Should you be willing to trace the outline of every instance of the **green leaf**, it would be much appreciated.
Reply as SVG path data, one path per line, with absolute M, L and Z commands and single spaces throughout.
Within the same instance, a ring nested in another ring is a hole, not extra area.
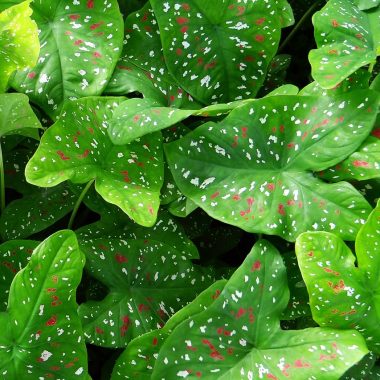
M 1 326 L 5 327 L 0 337 L 0 372 L 4 378 L 15 379 L 64 378 L 69 379 L 87 375 L 87 356 L 75 299 L 76 289 L 80 281 L 85 259 L 79 249 L 74 233 L 70 231 L 61 231 L 52 235 L 38 246 L 33 253 L 27 266 L 16 275 L 12 283 L 9 295 L 8 308 L 6 313 L 0 313 Z
M 312 172 L 323 170 L 339 162 L 357 149 L 370 132 L 375 121 L 378 97 L 373 91 L 354 91 L 338 97 L 275 96 L 261 99 L 236 109 L 220 123 L 206 123 L 181 139 L 166 145 L 166 155 L 176 183 L 183 193 L 214 218 L 239 227 L 249 232 L 257 232 L 280 236 L 293 242 L 301 232 L 308 230 L 331 230 L 348 240 L 353 240 L 363 220 L 372 209 L 362 196 L 348 183 L 328 184 L 314 177 Z
M 86 183 L 91 180 L 95 179 L 95 187 L 98 193 L 107 201 L 118 206 L 134 220 L 138 223 L 147 226 L 153 225 L 158 211 L 160 190 L 163 182 L 163 168 L 162 145 L 160 134 L 151 134 L 129 145 L 114 146 L 108 137 L 107 130 L 108 123 L 112 116 L 113 111 L 124 98 L 91 97 L 66 103 L 58 121 L 46 131 L 36 152 L 27 165 L 26 170 L 27 181 L 35 185 L 43 187 L 51 187 L 69 179 L 74 183 Z
M 80 0 L 69 3 L 58 0 L 34 0 L 32 4 L 33 16 L 38 25 L 41 50 L 37 65 L 32 69 L 20 71 L 12 78 L 11 84 L 17 91 L 26 93 L 32 101 L 39 105 L 49 116 L 54 117 L 58 116 L 64 100 L 96 95 L 101 94 L 111 76 L 112 72 L 121 53 L 123 36 L 123 22 L 118 5 L 117 0 Z
M 0 311 L 5 311 L 8 303 L 8 299 L 9 289 L 12 281 L 17 272 L 26 266 L 34 249 L 39 243 L 35 241 L 27 240 L 15 240 L 6 242 L 0 245 L 0 307 Z
M 323 326 L 336 327 L 340 329 L 357 328 L 367 340 L 368 347 L 377 354 L 380 352 L 380 336 L 378 328 L 379 318 L 377 311 L 379 307 L 379 286 L 380 274 L 378 260 L 380 253 L 379 235 L 380 227 L 380 205 L 378 205 L 359 232 L 356 241 L 356 257 L 340 238 L 335 235 L 324 232 L 308 232 L 297 237 L 296 250 L 299 265 L 310 296 L 310 303 L 314 321 Z M 355 264 L 357 258 L 357 267 Z
M 62 184 L 52 188 L 42 188 L 36 189 L 30 194 L 9 203 L 0 217 L 0 235 L 4 240 L 17 239 L 23 239 L 28 237 L 35 233 L 39 232 L 52 225 L 66 215 L 72 210 L 77 199 L 76 195 L 69 190 L 66 184 Z
M 380 0 L 355 0 L 354 2 L 359 9 L 362 10 L 367 10 L 379 6 L 380 2 Z
M 169 71 L 183 88 L 197 100 L 206 104 L 220 103 L 254 97 L 263 83 L 268 66 L 276 52 L 281 35 L 282 22 L 289 24 L 289 14 L 284 17 L 284 5 L 287 1 L 279 1 L 270 2 L 263 0 L 238 5 L 235 1 L 228 0 L 222 4 L 217 0 L 208 1 L 190 0 L 185 3 L 178 3 L 172 1 L 150 0 L 151 4 L 157 19 L 165 58 Z M 289 6 L 285 7 L 285 11 L 289 12 Z
M 319 174 L 321 178 L 335 182 L 345 180 L 366 180 L 376 178 L 380 178 L 380 144 L 379 140 L 380 134 L 379 137 L 369 136 L 363 143 L 358 150 L 353 153 L 347 158 L 333 167 L 327 169 Z M 376 131 L 372 133 L 377 133 Z
M 312 68 L 312 77 L 324 88 L 332 88 L 338 84 L 352 73 L 361 67 L 374 62 L 380 51 L 380 30 L 378 26 L 380 22 L 380 7 L 368 12 L 362 11 L 349 0 L 330 0 L 322 10 L 316 13 L 313 17 L 313 23 L 315 27 L 315 37 L 318 49 L 310 50 L 309 58 Z
M 368 351 L 360 334 L 350 331 L 344 331 L 316 328 L 294 331 L 283 331 L 280 327 L 280 316 L 287 304 L 289 294 L 286 284 L 286 271 L 278 251 L 268 242 L 261 240 L 254 247 L 243 263 L 232 276 L 217 299 L 205 310 L 178 325 L 162 346 L 153 371 L 152 380 L 182 378 L 222 379 L 259 378 L 277 379 L 291 377 L 300 380 L 314 377 L 320 380 L 337 379 L 351 366 L 360 360 Z
M 162 345 L 173 329 L 183 321 L 205 309 L 215 301 L 225 285 L 227 280 L 219 280 L 212 285 L 200 294 L 190 303 L 176 313 L 170 318 L 162 329 L 152 331 L 136 338 L 130 342 L 122 354 L 118 357 L 113 370 L 111 380 L 132 379 L 147 380 L 151 379 L 154 364 L 159 351 Z
M 128 16 L 125 23 L 126 36 L 122 54 L 110 81 L 105 91 L 110 94 L 123 95 L 137 91 L 143 94 L 144 97 L 155 101 L 164 106 L 169 106 L 189 108 L 198 108 L 197 103 L 180 87 L 172 76 L 168 71 L 164 60 L 157 21 L 148 1 L 145 6 L 139 11 Z
M 39 139 L 38 129 L 42 126 L 29 104 L 29 100 L 27 96 L 22 94 L 12 93 L 10 94 L 0 94 L 0 137 L 12 134 L 18 134 L 36 139 Z
M 38 32 L 36 23 L 30 18 L 32 11 L 29 5 L 31 1 L 26 1 L 19 4 L 15 5 L 3 11 L 0 15 L 0 70 L 2 74 L 0 78 L 0 92 L 5 92 L 7 88 L 9 78 L 14 71 L 32 67 L 37 63 L 40 47 L 38 37 Z
M 123 347 L 132 339 L 146 332 L 162 327 L 169 317 L 192 300 L 215 280 L 211 270 L 201 268 L 192 264 L 193 254 L 183 250 L 171 243 L 170 234 L 168 239 L 163 232 L 160 240 L 137 236 L 132 234 L 121 239 L 95 239 L 82 242 L 81 246 L 87 257 L 86 267 L 91 275 L 108 287 L 110 292 L 102 301 L 89 301 L 80 306 L 79 311 L 84 329 L 87 342 L 105 347 Z

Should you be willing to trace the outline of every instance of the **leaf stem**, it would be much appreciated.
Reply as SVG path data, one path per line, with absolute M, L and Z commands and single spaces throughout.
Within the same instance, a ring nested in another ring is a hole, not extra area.
M 321 5 L 321 1 L 316 1 L 304 14 L 289 34 L 278 49 L 278 53 L 281 53 L 285 46 L 290 42 L 293 37 L 307 20 L 317 7 Z
M 0 207 L 1 213 L 4 211 L 5 207 L 5 178 L 4 167 L 2 150 L 1 145 L 1 140 L 0 142 Z
M 68 229 L 72 229 L 75 218 L 78 212 L 80 206 L 85 196 L 94 182 L 96 180 L 94 179 L 90 181 L 89 181 L 84 188 L 78 198 L 74 206 L 68 225 Z
M 368 68 L 368 72 L 372 74 L 374 68 L 376 63 L 376 60 L 370 63 Z

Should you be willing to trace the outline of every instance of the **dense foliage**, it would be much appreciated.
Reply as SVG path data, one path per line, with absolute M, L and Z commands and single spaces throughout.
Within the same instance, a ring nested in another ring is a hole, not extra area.
M 0 237 L 0 377 L 4 379 L 157 379 L 294 379 L 298 380 L 379 379 L 380 332 L 380 200 L 380 81 L 378 56 L 380 52 L 380 0 L 189 0 L 183 1 L 137 0 L 5 0 L 0 3 Z

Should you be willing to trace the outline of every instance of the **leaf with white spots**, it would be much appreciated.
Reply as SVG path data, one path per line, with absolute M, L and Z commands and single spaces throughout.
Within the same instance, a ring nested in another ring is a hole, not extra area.
M 322 232 L 307 232 L 297 237 L 296 250 L 299 265 L 309 293 L 313 318 L 319 325 L 344 329 L 356 328 L 366 338 L 368 347 L 378 354 L 380 350 L 379 316 L 377 312 L 379 306 L 379 296 L 380 268 L 378 264 L 378 258 L 380 254 L 380 203 L 370 215 L 366 223 L 358 233 L 355 246 L 356 250 L 356 257 L 340 238 L 330 233 Z M 355 263 L 357 259 L 357 267 Z
M 243 263 L 232 276 L 217 299 L 204 311 L 191 317 L 176 327 L 171 335 L 167 338 L 160 351 L 153 372 L 152 380 L 170 380 L 179 378 L 212 380 L 219 379 L 284 379 L 288 377 L 299 380 L 315 377 L 319 380 L 337 379 L 349 368 L 360 360 L 368 352 L 363 337 L 353 331 L 344 331 L 316 328 L 294 331 L 283 331 L 280 327 L 280 317 L 288 302 L 289 293 L 286 284 L 286 271 L 280 255 L 276 249 L 268 242 L 261 240 L 254 247 Z
M 38 129 L 42 126 L 29 104 L 29 100 L 26 95 L 14 93 L 8 94 L 0 94 L 0 137 L 5 136 L 3 135 L 17 134 L 30 137 L 35 139 L 39 139 Z
M 9 79 L 12 73 L 16 70 L 24 69 L 33 67 L 37 63 L 40 47 L 38 37 L 37 25 L 31 18 L 32 11 L 29 5 L 31 1 L 25 1 L 20 4 L 14 5 L 0 13 L 0 69 L 1 73 L 0 80 L 0 92 L 5 92 L 7 88 Z
M 81 243 L 81 248 L 86 255 L 87 261 L 86 267 L 90 274 L 109 288 L 109 294 L 101 301 L 89 301 L 81 305 L 79 310 L 87 342 L 105 347 L 125 347 L 129 341 L 142 334 L 162 327 L 169 317 L 192 300 L 202 291 L 216 280 L 212 269 L 202 268 L 192 263 L 193 253 L 184 251 L 165 239 L 165 233 L 161 233 L 161 240 L 132 236 L 126 236 L 122 239 L 98 239 L 90 240 Z
M 12 240 L 4 243 L 0 245 L 0 311 L 5 311 L 7 306 L 10 285 L 14 277 L 20 270 L 26 266 L 29 261 L 31 254 L 39 243 L 31 240 Z
M 52 235 L 38 246 L 34 251 L 27 266 L 14 277 L 10 290 L 7 312 L 0 313 L 1 326 L 5 327 L 0 337 L 0 373 L 3 378 L 32 380 L 46 378 L 76 379 L 83 378 L 87 373 L 87 355 L 80 320 L 77 314 L 76 289 L 80 281 L 84 264 L 84 257 L 79 249 L 75 234 L 71 231 L 61 231 Z
M 358 150 L 353 153 L 347 158 L 333 167 L 327 169 L 319 174 L 320 177 L 327 180 L 335 182 L 345 180 L 349 181 L 354 180 L 366 180 L 376 178 L 380 178 L 380 128 L 378 128 L 372 132 L 372 136 L 369 136 L 363 143 Z
M 120 95 L 124 95 L 136 91 L 142 93 L 145 98 L 151 99 L 156 101 L 163 106 L 172 106 L 180 108 L 198 108 L 197 104 L 177 83 L 173 76 L 169 73 L 164 60 L 157 21 L 148 1 L 145 6 L 139 11 L 128 16 L 125 23 L 125 32 L 126 30 L 125 42 L 120 60 L 118 62 L 114 72 L 105 92 L 109 94 Z
M 260 0 L 241 3 L 231 0 L 227 0 L 222 3 L 218 0 L 188 0 L 184 2 L 151 0 L 151 4 L 157 19 L 166 63 L 170 72 L 184 89 L 197 100 L 206 104 L 219 103 L 254 97 L 263 83 L 268 66 L 276 52 L 281 35 L 282 20 L 288 25 L 288 17 L 283 18 L 283 6 L 287 2 Z M 288 12 L 290 7 L 285 7 Z
M 153 225 L 156 219 L 159 203 L 160 190 L 163 182 L 163 158 L 161 137 L 159 133 L 148 135 L 139 140 L 127 145 L 117 146 L 113 145 L 108 136 L 107 129 L 108 123 L 112 116 L 113 111 L 125 98 L 90 97 L 74 101 L 67 102 L 58 121 L 46 131 L 36 152 L 27 165 L 26 170 L 27 181 L 35 185 L 43 187 L 52 187 L 66 180 L 70 180 L 74 183 L 86 183 L 94 179 L 97 192 L 107 201 L 118 206 L 135 221 L 140 224 L 147 226 Z
M 330 0 L 322 10 L 316 13 L 313 17 L 313 23 L 315 27 L 315 37 L 318 49 L 311 50 L 309 57 L 312 68 L 312 76 L 319 83 L 321 87 L 329 89 L 334 87 L 355 71 L 361 67 L 374 62 L 380 53 L 380 29 L 378 26 L 380 22 L 380 6 L 369 12 L 362 11 L 350 0 Z
M 152 375 L 153 367 L 159 351 L 162 345 L 173 329 L 183 321 L 196 314 L 204 310 L 216 300 L 221 292 L 226 283 L 226 280 L 219 280 L 212 285 L 200 294 L 190 303 L 176 313 L 170 318 L 162 329 L 152 331 L 136 338 L 130 342 L 124 352 L 118 357 L 113 370 L 111 380 L 133 379 L 144 380 L 150 380 Z
M 376 7 L 380 5 L 380 0 L 354 0 L 354 2 L 359 9 L 362 10 L 368 10 Z
M 6 207 L 0 217 L 0 235 L 5 240 L 26 238 L 51 226 L 66 215 L 72 210 L 77 199 L 77 196 L 69 190 L 66 184 L 62 184 L 52 188 L 34 188 L 33 192 L 18 199 L 11 201 Z
M 101 94 L 111 76 L 117 61 L 121 53 L 123 36 L 123 20 L 116 0 L 76 0 L 71 2 L 56 0 L 34 0 L 31 4 L 33 11 L 33 18 L 38 25 L 41 50 L 37 65 L 31 69 L 17 72 L 10 82 L 11 86 L 20 92 L 26 93 L 32 101 L 38 104 L 49 116 L 54 117 L 58 116 L 64 100 L 97 95 Z
M 375 120 L 379 97 L 374 91 L 366 90 L 353 92 L 335 97 L 274 96 L 261 99 L 234 110 L 221 123 L 206 123 L 184 137 L 165 146 L 166 155 L 176 183 L 181 191 L 212 217 L 248 231 L 280 236 L 293 242 L 299 234 L 307 230 L 331 230 L 348 240 L 353 240 L 361 224 L 372 209 L 364 198 L 349 183 L 328 184 L 315 177 L 312 172 L 323 170 L 341 161 L 358 148 L 371 131 Z

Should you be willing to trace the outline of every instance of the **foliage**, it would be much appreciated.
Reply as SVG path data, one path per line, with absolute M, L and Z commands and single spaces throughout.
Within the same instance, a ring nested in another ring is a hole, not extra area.
M 380 344 L 378 308 L 380 227 L 380 114 L 380 0 L 254 0 L 165 0 L 5 0 L 0 3 L 0 320 L 0 377 L 10 379 L 211 379 L 378 379 Z

